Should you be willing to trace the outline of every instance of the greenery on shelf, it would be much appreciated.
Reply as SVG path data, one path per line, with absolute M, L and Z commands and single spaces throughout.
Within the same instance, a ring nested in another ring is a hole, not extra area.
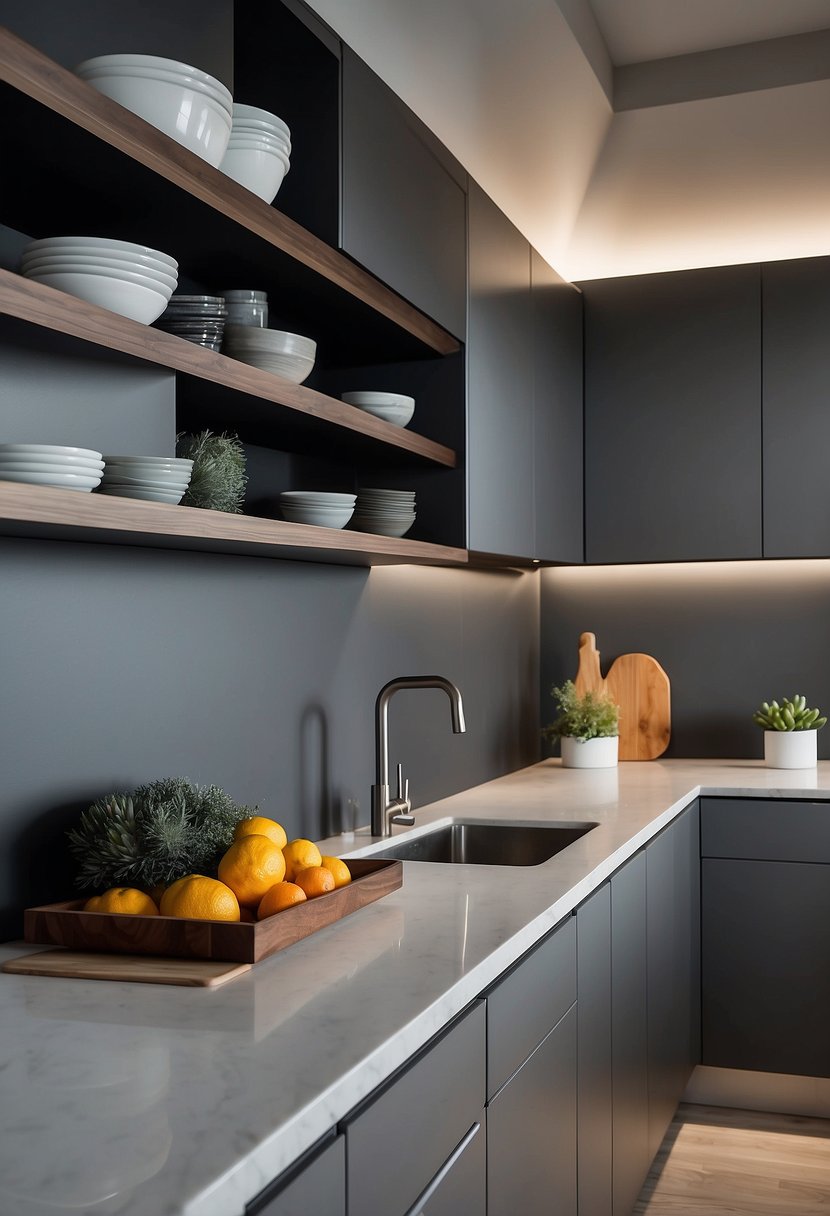
M 616 736 L 619 732 L 619 706 L 606 694 L 589 691 L 580 697 L 572 680 L 568 680 L 560 687 L 553 687 L 552 692 L 560 711 L 555 721 L 543 729 L 543 735 L 550 741 L 566 736 L 584 740 Z
M 185 778 L 167 778 L 138 787 L 132 795 L 114 793 L 99 799 L 81 814 L 78 826 L 68 832 L 70 848 L 81 864 L 76 880 L 79 887 L 105 887 L 129 885 L 148 889 L 190 873 L 214 874 L 219 859 L 231 843 L 236 822 L 255 813 L 256 809 L 238 805 L 218 786 L 198 787 Z
M 247 482 L 245 451 L 237 436 L 224 433 L 218 435 L 206 430 L 195 435 L 180 434 L 177 438 L 178 456 L 194 460 L 189 486 L 182 500 L 182 505 L 231 513 L 241 513 Z
M 753 721 L 764 729 L 774 731 L 793 731 L 816 730 L 824 726 L 828 718 L 821 715 L 821 710 L 807 708 L 806 698 L 802 695 L 796 694 L 791 698 L 785 698 L 780 701 L 764 702 L 753 715 Z

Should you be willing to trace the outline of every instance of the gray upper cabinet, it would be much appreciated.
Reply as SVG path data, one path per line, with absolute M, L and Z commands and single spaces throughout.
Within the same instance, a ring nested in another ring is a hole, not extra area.
M 473 550 L 529 558 L 534 557 L 533 412 L 534 377 L 529 243 L 489 198 L 472 180 L 469 185 L 469 311 L 467 357 L 468 380 L 468 545 Z
M 466 215 L 465 174 L 450 155 L 393 93 L 352 51 L 342 48 L 342 147 L 341 248 L 418 308 L 463 341 L 466 329 Z
M 583 527 L 583 314 L 581 293 L 563 281 L 536 251 L 531 249 L 531 300 L 532 304 L 534 376 L 533 444 L 534 454 L 534 531 L 533 556 L 543 561 L 582 563 L 584 552 Z
M 586 561 L 594 563 L 753 558 L 761 557 L 761 352 L 760 267 L 741 266 L 595 281 L 582 284 L 585 299 Z
M 830 411 L 827 407 L 827 386 L 830 381 L 830 257 L 765 264 L 762 268 L 763 298 L 764 554 L 768 557 L 813 557 L 830 555 L 830 479 L 827 474 L 827 453 L 830 448 Z

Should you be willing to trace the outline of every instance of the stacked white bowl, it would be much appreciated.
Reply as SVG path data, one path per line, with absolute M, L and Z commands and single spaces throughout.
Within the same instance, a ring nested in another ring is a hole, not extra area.
M 353 494 L 306 491 L 288 491 L 279 494 L 280 508 L 285 521 L 341 529 L 350 521 L 354 510 L 356 496 Z
M 75 72 L 93 87 L 135 113 L 215 167 L 220 165 L 230 137 L 232 124 L 232 94 L 218 79 L 186 63 L 155 56 L 136 54 L 99 55 L 76 66 Z
M 415 499 L 415 492 L 390 489 L 364 488 L 359 490 L 351 525 L 353 529 L 391 537 L 403 537 L 412 527 L 416 518 Z
M 376 391 L 344 392 L 341 399 L 345 402 L 395 425 L 405 427 L 413 417 L 415 406 L 415 398 L 395 393 Z
M 106 455 L 104 473 L 99 492 L 115 496 L 162 502 L 175 505 L 180 502 L 186 491 L 190 481 L 193 463 L 190 459 L 167 457 Z
M 312 339 L 284 331 L 247 325 L 225 325 L 222 353 L 251 365 L 276 374 L 295 383 L 302 383 L 312 371 L 316 355 L 316 342 Z
M 0 443 L 0 480 L 25 483 L 90 492 L 101 483 L 104 460 L 101 452 L 77 447 L 56 445 Z
M 290 167 L 291 140 L 289 127 L 278 116 L 260 108 L 234 103 L 232 109 L 232 129 L 226 152 L 220 166 L 223 172 L 268 203 L 273 201 Z
M 101 237 L 61 236 L 30 241 L 21 256 L 21 272 L 24 276 L 145 324 L 149 324 L 163 313 L 178 282 L 178 263 L 170 256 L 157 250 L 130 242 Z

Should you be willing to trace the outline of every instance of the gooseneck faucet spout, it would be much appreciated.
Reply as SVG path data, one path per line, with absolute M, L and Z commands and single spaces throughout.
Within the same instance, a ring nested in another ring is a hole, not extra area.
M 381 689 L 376 702 L 375 738 L 376 748 L 376 779 L 372 791 L 372 836 L 390 836 L 392 823 L 408 825 L 414 823 L 409 796 L 409 781 L 403 782 L 401 766 L 397 765 L 397 789 L 395 798 L 389 796 L 388 707 L 393 694 L 405 689 L 436 688 L 445 691 L 450 701 L 453 732 L 457 734 L 466 732 L 462 697 L 458 688 L 449 680 L 440 676 L 414 676 L 394 678 Z

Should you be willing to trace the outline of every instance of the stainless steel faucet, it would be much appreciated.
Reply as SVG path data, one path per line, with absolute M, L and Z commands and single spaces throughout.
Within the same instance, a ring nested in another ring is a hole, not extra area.
M 391 824 L 410 825 L 414 823 L 409 796 L 409 781 L 403 782 L 401 765 L 397 765 L 397 789 L 395 798 L 390 798 L 388 742 L 388 707 L 393 694 L 404 689 L 437 688 L 446 692 L 450 700 L 453 733 L 466 732 L 462 696 L 455 684 L 442 676 L 415 676 L 394 678 L 383 687 L 377 697 L 375 734 L 376 750 L 376 781 L 372 788 L 371 821 L 371 835 L 385 837 L 391 835 Z

